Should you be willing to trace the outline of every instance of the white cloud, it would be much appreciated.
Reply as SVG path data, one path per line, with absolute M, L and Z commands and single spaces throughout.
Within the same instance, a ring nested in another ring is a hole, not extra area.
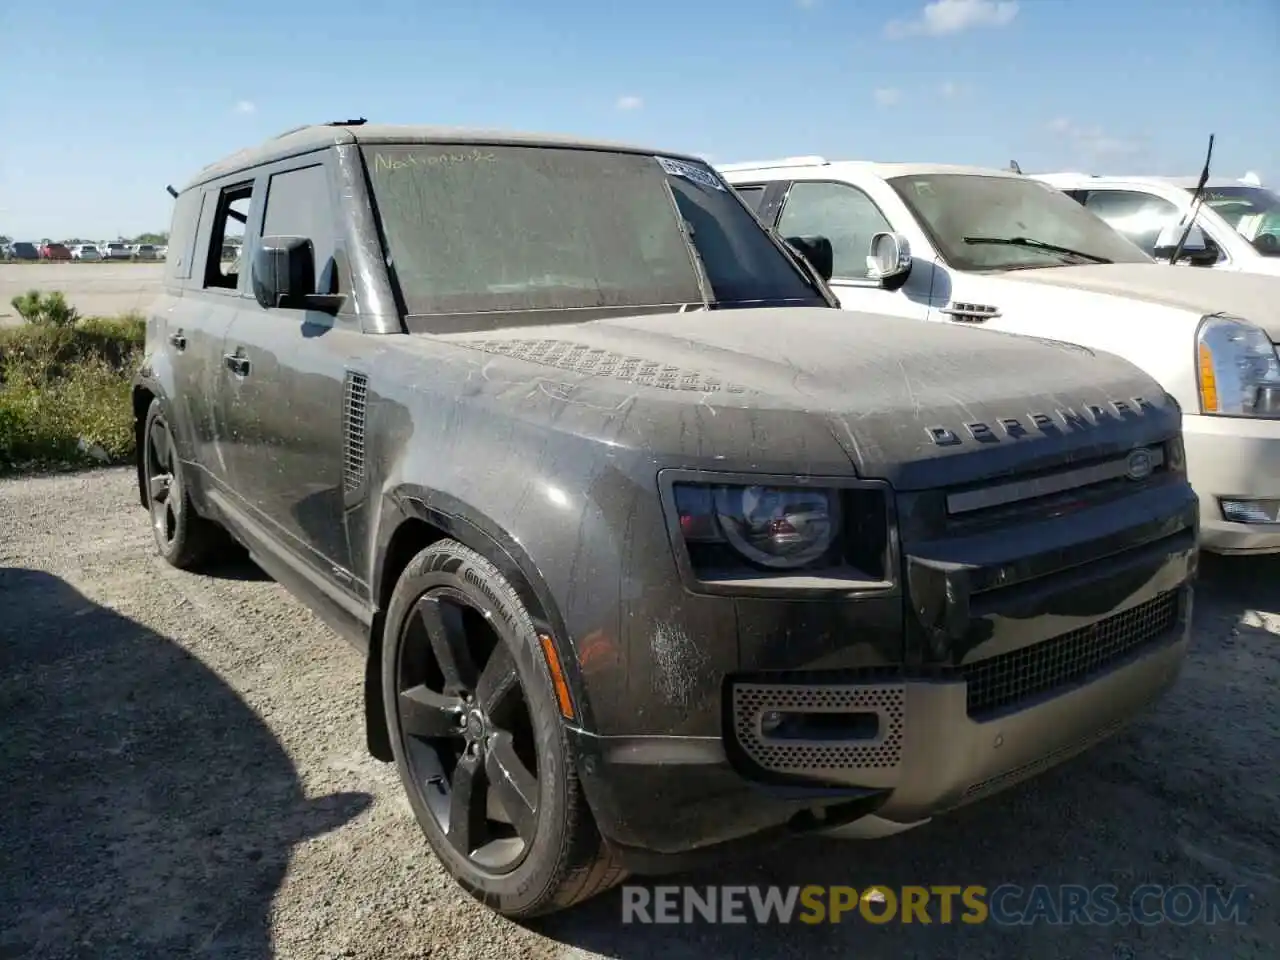
M 885 26 L 885 34 L 892 39 L 899 39 L 914 35 L 941 36 L 959 33 L 972 28 L 1007 26 L 1017 15 L 1019 8 L 1018 0 L 934 0 L 924 6 L 919 16 L 910 20 L 892 20 Z
M 952 80 L 946 80 L 939 85 L 938 90 L 939 94 L 945 99 L 952 100 L 959 99 L 967 96 L 973 91 L 970 85 Z
M 233 111 L 238 114 L 246 115 L 256 113 L 256 104 L 251 101 L 245 100 L 240 100 L 234 106 Z
M 1142 151 L 1141 139 L 1120 137 L 1109 134 L 1098 126 L 1081 125 L 1067 117 L 1056 117 L 1046 125 L 1048 130 L 1060 138 L 1065 139 L 1076 154 L 1090 160 L 1105 160 L 1111 158 L 1131 156 Z
M 627 111 L 632 111 L 637 110 L 643 107 L 643 98 L 633 95 L 625 95 L 618 98 L 615 105 L 618 110 Z
M 893 106 L 901 102 L 902 98 L 902 91 L 895 88 L 877 88 L 873 93 L 874 100 L 878 106 L 885 107 Z

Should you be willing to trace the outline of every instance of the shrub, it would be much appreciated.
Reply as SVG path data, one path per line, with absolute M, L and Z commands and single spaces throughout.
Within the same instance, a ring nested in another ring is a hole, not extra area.
M 144 343 L 145 322 L 135 315 L 117 318 L 88 318 L 68 325 L 49 321 L 0 330 L 0 473 L 35 467 L 46 468 L 129 459 L 134 447 L 130 382 Z
M 16 312 L 29 324 L 53 327 L 66 327 L 74 325 L 80 318 L 77 310 L 66 302 L 65 295 L 57 290 L 44 295 L 37 290 L 33 289 L 24 294 L 14 297 L 11 303 Z

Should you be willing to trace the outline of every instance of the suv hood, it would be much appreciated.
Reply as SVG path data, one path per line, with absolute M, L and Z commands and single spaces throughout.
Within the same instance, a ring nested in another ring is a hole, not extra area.
M 1105 264 L 1059 267 L 1011 272 L 1003 278 L 1015 282 L 1064 287 L 1126 297 L 1203 314 L 1225 313 L 1249 321 L 1266 330 L 1273 341 L 1280 341 L 1280 277 L 1195 267 L 1140 263 L 1136 264 Z
M 652 315 L 431 337 L 492 355 L 484 365 L 485 379 L 547 383 L 581 407 L 620 409 L 618 398 L 636 404 L 627 417 L 627 435 L 661 457 L 663 437 L 697 438 L 693 446 L 707 460 L 739 462 L 761 458 L 788 446 L 779 432 L 801 433 L 803 422 L 819 417 L 862 477 L 890 480 L 899 489 L 928 489 L 1121 452 L 1176 434 L 1181 416 L 1176 404 L 1149 375 L 1116 356 L 1073 345 L 1010 334 L 824 308 L 762 308 Z

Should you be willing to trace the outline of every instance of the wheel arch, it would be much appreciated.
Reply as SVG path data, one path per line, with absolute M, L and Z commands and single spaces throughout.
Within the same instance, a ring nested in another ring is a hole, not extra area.
M 418 552 L 443 539 L 453 539 L 492 562 L 511 585 L 532 618 L 536 634 L 549 637 L 569 692 L 573 715 L 571 723 L 591 730 L 588 704 L 579 665 L 557 604 L 532 557 L 489 516 L 453 496 L 417 485 L 403 484 L 383 495 L 372 561 L 371 593 L 375 601 L 375 616 L 371 626 L 365 668 L 365 703 L 367 746 L 374 757 L 388 762 L 393 759 L 385 717 L 380 663 L 386 612 L 399 575 Z
M 158 386 L 153 380 L 139 378 L 134 381 L 131 394 L 135 448 L 134 464 L 140 505 L 146 508 L 148 504 L 145 476 L 144 455 L 146 418 L 153 401 L 162 396 Z

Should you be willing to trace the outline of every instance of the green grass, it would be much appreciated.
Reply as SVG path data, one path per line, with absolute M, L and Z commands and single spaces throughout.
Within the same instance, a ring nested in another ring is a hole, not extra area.
M 0 474 L 68 469 L 103 463 L 101 453 L 111 462 L 129 461 L 135 449 L 129 387 L 143 348 L 145 321 L 133 315 L 115 318 L 60 318 L 61 323 L 45 322 L 26 323 L 18 327 L 0 329 Z

